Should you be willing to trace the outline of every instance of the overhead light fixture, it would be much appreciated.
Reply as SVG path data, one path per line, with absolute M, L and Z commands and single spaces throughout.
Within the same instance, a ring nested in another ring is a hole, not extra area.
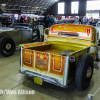
M 5 11 L 6 4 L 2 4 L 0 5 L 1 11 Z
M 1 4 L 2 6 L 6 6 L 6 4 Z

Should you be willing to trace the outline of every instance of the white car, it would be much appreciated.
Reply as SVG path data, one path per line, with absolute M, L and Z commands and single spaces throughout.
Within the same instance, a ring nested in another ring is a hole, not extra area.
M 98 32 L 98 43 L 100 46 L 100 21 L 96 24 L 96 28 Z
M 16 46 L 20 45 L 18 44 L 33 42 L 38 41 L 39 43 L 40 39 L 40 33 L 41 35 L 40 30 L 39 28 L 32 29 L 31 27 L 23 25 L 16 25 L 14 28 L 0 27 L 0 54 L 7 57 L 12 55 L 15 51 L 16 50 Z M 44 32 L 42 31 L 41 31 L 42 33 Z M 41 28 L 43 28 L 42 26 Z

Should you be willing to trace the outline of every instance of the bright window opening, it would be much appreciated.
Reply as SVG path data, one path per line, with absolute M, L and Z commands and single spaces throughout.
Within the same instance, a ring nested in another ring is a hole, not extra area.
M 64 8 L 65 4 L 66 3 L 61 2 L 63 3 L 58 3 L 58 14 L 64 14 L 64 10 L 65 6 Z
M 89 18 L 93 17 L 94 18 L 99 18 L 99 13 L 86 13 L 86 16 Z
M 79 4 L 79 2 L 77 1 L 75 2 L 71 2 L 71 14 L 78 14 Z
M 87 10 L 100 10 L 100 1 L 87 1 Z

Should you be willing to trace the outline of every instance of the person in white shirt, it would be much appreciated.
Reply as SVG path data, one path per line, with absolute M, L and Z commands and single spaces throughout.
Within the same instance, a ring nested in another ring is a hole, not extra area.
M 87 21 L 86 17 L 84 17 L 83 20 L 83 24 L 86 25 Z

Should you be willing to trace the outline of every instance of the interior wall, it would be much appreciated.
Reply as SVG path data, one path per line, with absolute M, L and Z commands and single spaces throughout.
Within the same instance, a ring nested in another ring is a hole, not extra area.
M 77 15 L 81 16 L 85 16 L 86 14 L 86 1 L 80 1 L 79 4 L 79 14 Z
M 60 14 L 63 16 L 85 16 L 86 14 L 86 0 L 61 0 L 55 4 L 54 5 L 50 7 L 51 8 L 47 10 L 47 13 L 53 15 L 58 15 L 58 3 L 61 2 L 65 2 L 65 14 Z M 78 14 L 71 14 L 71 2 L 73 1 L 79 1 L 79 10 Z

